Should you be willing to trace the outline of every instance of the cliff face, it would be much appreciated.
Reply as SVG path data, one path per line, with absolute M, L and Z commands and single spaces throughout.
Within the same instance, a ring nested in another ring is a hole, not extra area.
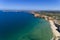
M 55 23 L 59 25 L 60 25 L 60 20 L 55 20 Z

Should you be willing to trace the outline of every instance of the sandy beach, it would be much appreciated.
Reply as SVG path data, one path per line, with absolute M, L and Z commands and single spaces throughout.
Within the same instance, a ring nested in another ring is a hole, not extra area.
M 49 20 L 51 27 L 53 33 L 53 37 L 54 36 L 56 40 L 58 40 L 59 36 L 60 38 L 60 34 L 56 29 L 58 28 L 53 24 L 55 23 L 51 20 Z

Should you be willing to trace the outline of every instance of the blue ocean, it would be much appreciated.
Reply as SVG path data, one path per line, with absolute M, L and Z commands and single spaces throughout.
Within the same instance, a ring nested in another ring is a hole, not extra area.
M 52 33 L 49 22 L 44 19 L 40 18 L 33 17 L 35 16 L 33 15 L 32 14 L 28 12 L 22 12 L 24 11 L 20 12 L 0 12 L 0 40 L 50 40 L 52 37 Z

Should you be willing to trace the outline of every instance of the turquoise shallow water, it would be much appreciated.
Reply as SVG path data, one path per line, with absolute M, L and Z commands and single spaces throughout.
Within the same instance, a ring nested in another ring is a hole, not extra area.
M 36 18 L 32 15 L 27 12 L 0 12 L 0 40 L 50 40 L 52 37 L 52 32 L 50 26 L 50 24 L 48 23 L 49 22 L 41 18 Z

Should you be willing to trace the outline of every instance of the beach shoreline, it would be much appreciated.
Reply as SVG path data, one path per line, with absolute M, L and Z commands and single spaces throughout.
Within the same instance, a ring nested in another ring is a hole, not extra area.
M 58 40 L 60 38 L 60 34 L 56 29 L 58 28 L 53 24 L 55 23 L 51 20 L 49 20 L 51 27 L 53 34 L 53 39 Z

